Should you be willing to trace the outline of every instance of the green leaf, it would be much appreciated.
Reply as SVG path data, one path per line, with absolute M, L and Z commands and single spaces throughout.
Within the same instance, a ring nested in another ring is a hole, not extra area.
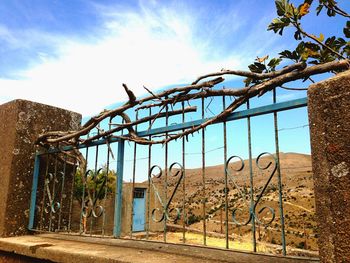
M 294 51 L 292 52 L 288 50 L 284 50 L 283 52 L 279 53 L 280 57 L 281 58 L 285 58 L 290 59 L 297 62 L 299 60 L 300 56 L 299 57 L 296 51 Z
M 296 49 L 296 52 L 300 55 L 303 51 L 305 47 L 305 41 L 304 43 L 303 41 L 299 43 Z
M 347 44 L 347 43 L 344 39 L 339 37 L 336 41 L 336 45 L 340 47 L 339 48 Z
M 301 53 L 301 61 L 306 61 L 308 59 L 309 55 L 309 54 L 305 49 L 305 51 Z
M 320 4 L 316 9 L 316 11 L 317 17 L 319 15 L 323 8 L 325 6 Z
M 294 13 L 298 12 L 298 8 L 297 10 L 293 5 L 289 3 L 289 0 L 275 0 L 276 9 L 277 13 L 278 16 L 291 17 L 293 16 L 293 11 Z
M 336 51 L 338 51 L 348 43 L 342 38 L 337 38 L 334 36 L 331 37 L 326 39 L 325 44 L 332 49 Z
M 336 38 L 337 37 L 333 36 L 328 38 L 327 38 L 325 42 L 326 45 L 329 46 L 333 45 L 334 42 Z
M 309 42 L 306 43 L 302 41 L 297 47 L 296 50 L 296 52 L 301 61 L 306 61 L 309 57 L 314 58 L 318 58 L 321 56 L 320 53 L 320 47 L 316 44 Z
M 301 61 L 305 61 L 310 57 L 308 56 L 312 56 L 316 55 L 316 51 L 315 51 L 307 45 L 309 45 L 309 43 L 306 43 L 302 41 L 303 42 L 300 42 L 296 49 L 296 51 L 299 56 Z
M 285 0 L 277 0 L 275 1 L 276 9 L 278 16 L 282 16 L 285 14 L 286 8 L 285 10 L 286 2 Z
M 269 61 L 268 65 L 271 69 L 275 69 L 275 67 L 279 65 L 282 60 L 281 58 L 273 58 Z
M 332 53 L 327 49 L 322 49 L 320 52 L 320 57 L 317 59 L 321 62 L 319 63 L 324 63 L 334 61 L 336 58 L 333 53 Z
M 282 35 L 283 31 L 284 28 L 290 25 L 290 19 L 288 18 L 282 17 L 284 18 L 277 18 L 273 19 L 272 23 L 268 26 L 268 30 L 272 30 L 276 33 L 280 33 L 278 34 Z
M 290 60 L 292 56 L 292 52 L 288 50 L 284 50 L 284 51 L 279 53 L 279 55 L 282 55 L 279 57 L 284 58 L 290 58 Z
M 320 50 L 320 46 L 314 43 L 308 42 L 306 42 L 305 45 L 305 47 L 313 51 L 318 51 Z
M 258 62 L 254 62 L 254 64 L 249 65 L 248 68 L 249 68 L 251 72 L 260 73 L 262 73 L 265 69 L 266 71 L 266 66 L 263 64 Z
M 327 14 L 329 17 L 333 17 L 337 14 L 336 13 L 333 9 L 328 8 L 327 10 Z
M 294 34 L 294 38 L 297 40 L 302 40 L 302 36 L 300 31 L 298 29 Z
M 300 13 L 299 8 L 295 7 L 293 4 L 289 4 L 286 10 L 287 10 L 286 14 L 284 15 L 289 18 L 291 17 L 295 19 L 293 20 L 296 20 L 300 18 Z

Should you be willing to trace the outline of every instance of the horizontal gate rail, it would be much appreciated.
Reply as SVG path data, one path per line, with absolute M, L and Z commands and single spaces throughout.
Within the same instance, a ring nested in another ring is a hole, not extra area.
M 230 121 L 242 119 L 244 118 L 258 116 L 276 112 L 284 111 L 303 107 L 307 106 L 307 97 L 303 98 L 277 103 L 245 110 L 233 112 L 227 117 L 225 121 Z M 179 124 L 176 124 L 165 127 L 142 131 L 138 132 L 138 136 L 143 137 L 161 134 L 163 133 L 177 131 L 197 126 L 203 123 L 209 119 L 207 118 L 192 121 Z M 77 149 L 106 144 L 107 139 L 110 144 L 111 143 L 120 141 L 120 138 L 112 138 L 106 139 L 104 138 L 92 142 L 87 145 L 83 144 L 76 146 Z M 55 153 L 63 151 L 68 151 L 74 148 L 71 146 L 67 146 L 60 149 L 49 149 L 48 151 L 39 153 L 37 154 L 51 153 Z M 216 123 L 222 123 L 222 121 Z M 127 134 L 123 136 L 128 136 Z
M 307 106 L 307 98 L 301 98 L 303 99 L 298 99 L 285 102 L 277 103 L 265 106 L 234 112 L 232 113 L 226 118 L 225 122 L 251 117 L 267 114 L 275 112 L 284 111 L 288 110 Z M 196 121 L 187 122 L 179 124 L 175 124 L 167 127 L 159 128 L 151 129 L 153 130 L 139 132 L 138 135 L 142 137 L 146 136 L 153 135 L 161 134 L 167 132 L 171 132 L 180 130 L 194 127 L 206 122 L 210 118 L 203 118 L 205 119 L 194 120 Z M 222 123 L 222 121 L 216 123 Z

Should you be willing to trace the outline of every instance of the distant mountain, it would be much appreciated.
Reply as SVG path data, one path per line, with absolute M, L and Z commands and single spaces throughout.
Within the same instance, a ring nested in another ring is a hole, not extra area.
M 314 215 L 315 210 L 311 159 L 310 155 L 294 153 L 280 153 L 280 165 L 282 189 L 282 195 L 285 224 L 286 242 L 288 247 L 312 250 L 317 250 L 316 238 L 317 230 Z M 224 229 L 225 213 L 224 209 L 225 199 L 225 180 L 224 165 L 205 167 L 205 191 L 203 186 L 202 168 L 186 169 L 184 178 L 175 194 L 171 207 L 182 208 L 185 203 L 187 218 L 187 224 L 190 229 L 203 230 L 203 199 L 205 203 L 207 217 L 206 226 L 208 232 L 219 233 Z M 231 238 L 239 237 L 251 240 L 251 224 L 240 226 L 233 221 L 232 214 L 236 209 L 235 219 L 239 222 L 246 222 L 249 217 L 250 195 L 250 171 L 249 160 L 243 160 L 244 168 L 238 159 L 233 159 L 228 168 L 228 189 L 229 233 Z M 256 223 L 256 236 L 260 241 L 275 244 L 281 244 L 281 220 L 279 202 L 278 171 L 277 168 L 255 209 L 262 224 Z M 259 162 L 259 167 L 268 169 L 259 169 L 256 163 L 256 159 L 252 159 L 253 187 L 253 194 L 255 202 L 275 168 L 275 162 L 273 157 L 263 156 Z M 180 175 L 175 177 L 168 175 L 168 198 L 172 193 Z M 164 191 L 162 179 L 153 179 L 159 190 Z M 182 219 L 175 222 L 182 226 Z M 185 196 L 183 192 L 183 183 L 185 183 Z M 271 220 L 271 224 L 265 224 Z M 272 221 L 274 212 L 275 217 Z M 259 214 L 258 212 L 264 210 Z

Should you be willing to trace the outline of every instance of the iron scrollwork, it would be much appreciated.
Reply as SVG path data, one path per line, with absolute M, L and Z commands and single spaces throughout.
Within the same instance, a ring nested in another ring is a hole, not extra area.
M 176 162 L 175 162 L 169 166 L 169 174 L 173 177 L 180 177 L 177 181 L 174 189 L 168 201 L 162 199 L 157 188 L 152 181 L 152 177 L 160 179 L 163 173 L 161 168 L 157 165 L 152 166 L 149 172 L 149 179 L 155 193 L 161 205 L 162 209 L 158 208 L 154 208 L 151 213 L 152 215 L 152 220 L 155 222 L 161 222 L 165 219 L 171 222 L 175 222 L 177 220 L 181 217 L 181 209 L 177 208 L 173 208 L 169 209 L 169 207 L 181 182 L 183 178 L 184 174 L 184 169 L 182 165 Z M 175 211 L 176 215 L 174 219 L 169 215 Z M 160 218 L 157 219 L 157 212 L 161 213 Z M 154 174 L 154 173 L 157 168 L 158 173 Z M 178 167 L 176 170 L 176 166 Z
M 83 182 L 87 194 L 87 198 L 85 201 L 82 211 L 82 216 L 85 217 L 90 217 L 91 215 L 95 218 L 99 217 L 104 213 L 104 209 L 102 205 L 97 205 L 97 202 L 102 193 L 106 183 L 106 176 L 104 176 L 102 172 L 104 170 L 101 168 L 95 172 L 93 170 L 89 170 L 85 173 Z M 90 178 L 90 183 L 88 182 L 88 178 Z
M 256 200 L 252 200 L 249 210 L 249 215 L 248 219 L 243 222 L 238 221 L 236 217 L 237 212 L 243 212 L 243 209 L 239 208 L 235 208 L 232 212 L 232 220 L 238 225 L 243 226 L 247 225 L 251 222 L 253 218 L 256 222 L 265 226 L 270 225 L 274 221 L 275 217 L 275 210 L 269 206 L 265 206 L 256 212 L 257 207 L 260 201 L 277 170 L 278 162 L 276 158 L 272 154 L 267 152 L 262 152 L 256 159 L 256 165 L 260 171 L 268 170 L 273 164 L 273 167 L 268 179 L 265 184 L 263 188 L 259 194 Z M 246 198 L 241 189 L 235 181 L 229 170 L 229 164 L 233 159 L 238 158 L 240 162 L 240 168 L 233 170 L 240 173 L 244 168 L 244 163 L 243 159 L 238 156 L 231 156 L 227 161 L 225 167 L 226 172 L 228 175 L 230 180 L 234 185 L 239 192 L 245 202 L 247 202 Z M 259 218 L 259 215 L 266 211 L 268 209 L 272 216 L 268 221 L 264 221 Z M 261 158 L 266 155 L 271 156 L 274 162 L 274 165 L 272 161 L 269 161 L 267 165 L 263 166 L 261 163 Z M 251 188 L 250 191 L 254 191 Z
M 55 201 L 58 194 L 58 190 L 55 190 L 54 185 L 51 193 L 50 186 L 51 183 L 55 184 L 57 183 L 58 185 L 57 189 L 60 189 L 60 184 L 63 182 L 59 182 L 59 181 L 52 173 L 48 173 L 48 178 L 46 178 L 45 183 L 45 190 L 48 197 L 48 202 L 47 202 L 44 210 L 47 214 L 51 212 L 52 213 L 56 213 L 61 207 L 61 206 L 60 202 L 56 201 Z M 61 175 L 64 176 L 64 172 L 60 172 Z

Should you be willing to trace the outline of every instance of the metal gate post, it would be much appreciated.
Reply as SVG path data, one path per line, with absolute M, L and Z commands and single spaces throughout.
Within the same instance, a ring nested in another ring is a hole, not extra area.
M 32 186 L 31 195 L 31 199 L 29 216 L 29 220 L 28 229 L 31 230 L 33 229 L 34 225 L 35 210 L 36 204 L 36 198 L 38 181 L 40 164 L 40 155 L 36 153 L 35 158 L 34 169 Z
M 121 234 L 121 226 L 122 204 L 122 195 L 123 177 L 124 155 L 124 140 L 120 140 L 119 142 L 118 140 L 118 145 L 117 166 L 117 177 L 116 184 L 115 203 L 114 224 L 113 232 L 113 236 L 118 238 Z

